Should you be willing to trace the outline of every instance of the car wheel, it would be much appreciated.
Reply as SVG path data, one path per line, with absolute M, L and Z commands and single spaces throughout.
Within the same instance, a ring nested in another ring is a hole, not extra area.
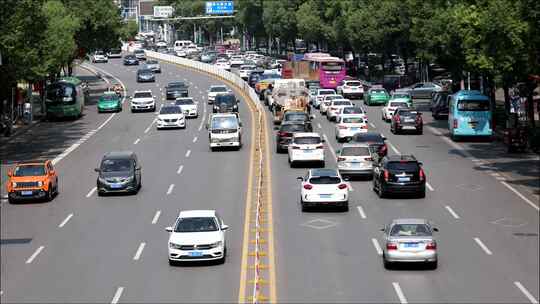
M 308 211 L 308 207 L 306 205 L 302 200 L 301 202 L 301 210 L 302 212 L 306 212 Z
M 387 261 L 385 257 L 383 255 L 383 262 L 384 268 L 389 270 L 392 269 L 393 264 L 391 262 Z
M 419 199 L 420 198 L 425 198 L 426 194 L 425 190 L 424 190 L 422 191 L 418 194 Z
M 211 152 L 213 152 L 217 149 L 215 147 L 210 147 Z
M 53 200 L 54 196 L 53 195 L 53 191 L 52 186 L 53 185 L 49 184 L 47 193 L 46 197 L 46 201 L 49 202 Z
M 319 166 L 320 168 L 324 168 L 325 166 L 325 161 L 323 160 L 324 161 L 320 161 Z
M 11 204 L 16 204 L 17 202 L 17 200 L 13 198 L 9 197 L 8 198 L 8 203 Z
M 344 212 L 348 212 L 349 210 L 349 206 L 348 201 L 347 204 L 346 202 L 342 208 L 343 213 Z
M 222 258 L 220 259 L 219 260 L 219 264 L 224 264 L 226 261 L 227 250 L 225 246 L 224 251 L 224 253 Z
M 421 129 L 417 131 L 418 136 L 419 135 L 423 135 L 423 129 Z
M 169 265 L 172 266 L 176 266 L 177 264 L 177 262 L 173 260 L 169 259 L 168 262 L 169 260 Z
M 438 261 L 437 260 L 435 261 L 426 263 L 429 265 L 427 265 L 429 269 L 433 270 L 437 269 L 438 265 Z
M 383 198 L 387 195 L 386 194 L 384 191 L 382 186 L 380 184 L 378 188 L 378 193 L 377 193 L 379 197 L 379 198 Z

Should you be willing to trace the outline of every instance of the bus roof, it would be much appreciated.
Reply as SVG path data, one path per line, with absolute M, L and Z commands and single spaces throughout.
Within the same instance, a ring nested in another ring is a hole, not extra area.
M 303 61 L 318 62 L 333 62 L 344 63 L 344 60 L 341 59 L 337 57 L 327 56 L 329 57 L 313 57 L 309 58 L 304 57 Z
M 480 100 L 478 99 L 485 100 L 489 100 L 488 96 L 484 95 L 480 91 L 476 90 L 461 90 L 457 92 L 454 95 L 456 99 L 465 100 Z
M 78 85 L 82 83 L 82 82 L 79 78 L 75 77 L 63 77 L 57 82 L 66 82 L 74 85 Z

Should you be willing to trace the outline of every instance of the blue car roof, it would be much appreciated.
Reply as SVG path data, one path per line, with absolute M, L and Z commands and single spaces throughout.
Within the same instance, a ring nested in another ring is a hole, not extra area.
M 477 100 L 481 99 L 484 100 L 489 100 L 489 98 L 488 97 L 477 90 L 460 90 L 454 94 L 455 99 L 466 100 L 472 99 Z

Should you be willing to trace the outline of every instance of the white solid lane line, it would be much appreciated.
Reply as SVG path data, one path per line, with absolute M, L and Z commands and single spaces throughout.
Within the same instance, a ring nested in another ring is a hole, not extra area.
M 133 260 L 139 260 L 141 256 L 145 246 L 146 245 L 145 242 L 141 242 L 141 243 L 138 248 L 133 258 Z
M 379 256 L 382 256 L 383 252 L 383 251 L 380 245 L 379 244 L 378 240 L 376 238 L 372 238 L 373 247 L 374 246 L 376 251 Z
M 64 227 L 69 220 L 73 217 L 73 213 L 69 214 L 59 225 L 58 228 L 60 228 Z
M 185 155 L 186 159 L 187 158 L 190 156 L 191 152 L 191 150 L 188 150 Z
M 168 195 L 170 195 L 171 194 L 173 190 L 175 185 L 173 184 L 171 184 L 168 188 L 167 192 L 165 193 Z
M 426 181 L 426 186 L 429 190 L 433 192 L 434 190 L 434 188 L 427 182 Z
M 161 210 L 157 210 L 153 218 L 151 223 L 154 224 L 156 224 L 160 216 L 161 212 Z
M 197 141 L 198 137 L 196 135 L 193 139 L 193 143 L 195 143 Z
M 112 301 L 111 299 L 111 304 L 115 304 L 118 303 L 119 300 L 123 292 L 124 288 L 125 287 L 118 287 L 114 295 Z
M 487 255 L 492 255 L 492 253 L 489 249 L 479 238 L 475 237 L 474 240 L 482 249 Z
M 185 166 L 181 165 L 180 165 L 177 171 L 177 174 L 181 174 L 182 170 L 183 172 L 183 167 Z
M 88 198 L 92 196 L 93 194 L 97 189 L 97 187 L 93 187 L 88 193 L 86 196 Z
M 501 181 L 501 185 L 502 184 L 517 195 L 528 204 L 536 210 L 538 211 L 540 210 L 539 206 L 535 204 L 530 200 L 527 198 L 514 188 L 504 181 Z
M 528 299 L 532 304 L 538 304 L 539 302 L 534 297 L 519 281 L 515 281 L 514 284 Z
M 362 207 L 363 206 L 357 206 L 357 209 L 362 219 L 366 219 L 366 215 Z
M 140 142 L 140 138 L 137 138 L 134 142 L 133 144 L 136 145 Z
M 29 264 L 33 262 L 33 261 L 37 256 L 44 248 L 44 246 L 40 246 L 31 256 L 27 259 L 26 264 Z
M 405 304 L 407 304 L 408 303 L 406 298 L 398 282 L 393 282 L 392 284 L 395 291 L 399 299 L 400 303 Z
M 445 206 L 445 209 L 456 219 L 460 219 L 459 215 L 449 206 Z
M 393 151 L 397 154 L 401 154 L 400 152 L 391 142 L 387 141 L 388 144 Z
M 336 158 L 337 160 L 337 157 L 334 149 L 330 143 L 330 141 L 329 141 L 327 136 L 325 135 L 327 134 L 323 134 L 323 138 L 324 138 L 331 153 L 335 160 Z

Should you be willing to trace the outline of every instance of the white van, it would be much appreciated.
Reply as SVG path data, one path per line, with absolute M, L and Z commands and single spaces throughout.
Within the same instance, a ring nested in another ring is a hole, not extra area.
M 174 51 L 178 51 L 182 50 L 186 47 L 193 44 L 193 42 L 189 40 L 176 40 L 174 43 Z

